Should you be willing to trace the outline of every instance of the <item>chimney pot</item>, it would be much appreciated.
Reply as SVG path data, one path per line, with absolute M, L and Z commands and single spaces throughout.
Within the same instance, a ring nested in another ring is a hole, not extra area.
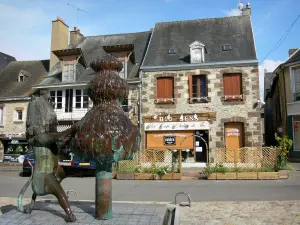
M 78 30 L 77 29 L 76 25 L 74 28 L 74 31 Z
M 292 48 L 294 49 L 289 49 L 289 52 L 288 50 L 289 57 L 293 54 L 299 49 L 297 48 Z
M 76 30 L 79 32 L 77 33 L 80 33 L 80 29 Z

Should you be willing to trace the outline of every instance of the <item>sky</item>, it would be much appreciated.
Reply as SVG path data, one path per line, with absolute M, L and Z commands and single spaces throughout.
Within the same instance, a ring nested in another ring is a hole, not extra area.
M 158 22 L 163 22 L 181 20 L 191 20 L 195 19 L 234 16 L 239 13 L 237 9 L 238 0 L 50 0 L 0 0 L 0 51 L 13 56 L 18 60 L 26 60 L 49 59 L 50 53 L 51 21 L 56 19 L 59 15 L 71 29 L 76 25 L 84 36 L 89 36 L 107 34 L 137 32 L 150 30 Z M 278 41 L 291 25 L 300 13 L 300 0 L 250 0 L 251 8 L 251 15 L 257 54 L 260 65 L 260 80 L 261 98 L 263 91 L 263 83 L 264 69 L 271 73 L 277 66 L 288 58 L 288 50 L 291 48 L 296 48 L 300 47 L 299 39 L 300 29 L 300 18 L 295 24 L 287 36 L 279 46 L 268 55 Z M 82 9 L 83 11 L 79 11 L 67 3 Z M 244 0 L 244 5 L 248 2 Z M 77 11 L 79 16 L 77 21 Z

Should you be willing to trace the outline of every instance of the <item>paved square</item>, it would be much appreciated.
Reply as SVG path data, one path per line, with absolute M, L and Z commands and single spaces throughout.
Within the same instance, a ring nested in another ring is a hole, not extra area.
M 113 219 L 105 221 L 97 220 L 94 217 L 95 206 L 93 202 L 71 202 L 71 208 L 77 219 L 76 223 L 66 223 L 66 216 L 63 210 L 57 202 L 49 202 L 36 202 L 35 207 L 31 214 L 25 214 L 14 209 L 6 213 L 0 217 L 0 225 L 12 225 L 16 224 L 21 225 L 27 225 L 31 224 L 36 225 L 49 225 L 56 224 L 54 225 L 71 224 L 82 224 L 115 225 L 160 225 L 162 224 L 166 208 L 166 205 L 162 204 L 118 203 L 113 203 Z

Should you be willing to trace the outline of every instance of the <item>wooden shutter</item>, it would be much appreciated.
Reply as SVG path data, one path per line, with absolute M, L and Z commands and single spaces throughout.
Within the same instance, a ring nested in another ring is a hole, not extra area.
M 163 96 L 165 95 L 164 92 L 164 87 L 165 83 L 163 78 L 158 78 L 157 81 L 157 97 L 158 99 L 162 98 L 166 98 Z
M 227 74 L 225 76 L 224 74 L 223 81 L 224 94 L 225 96 L 227 95 L 231 95 L 231 87 L 230 89 L 231 85 L 231 76 Z
M 174 89 L 173 86 L 174 88 L 173 82 L 173 78 L 171 77 L 163 79 L 165 80 L 165 98 L 173 98 Z
M 241 74 L 224 74 L 223 78 L 224 96 L 233 96 L 231 95 L 237 96 L 242 94 L 241 78 Z
M 192 101 L 193 93 L 193 81 L 192 83 L 193 79 L 192 80 L 193 76 L 188 76 L 188 80 L 189 92 L 189 103 L 190 103 L 194 102 Z

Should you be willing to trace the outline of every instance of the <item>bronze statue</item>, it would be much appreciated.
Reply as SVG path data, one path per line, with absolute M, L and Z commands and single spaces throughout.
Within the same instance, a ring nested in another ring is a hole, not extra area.
M 106 58 L 95 60 L 90 65 L 96 73 L 88 86 L 88 90 L 89 96 L 94 103 L 93 107 L 73 128 L 71 137 L 69 142 L 72 150 L 75 154 L 88 159 L 92 159 L 96 161 L 96 197 L 95 201 L 96 213 L 96 218 L 105 220 L 112 217 L 112 183 L 112 163 L 121 160 L 128 160 L 133 159 L 139 148 L 140 140 L 140 134 L 138 128 L 132 124 L 131 120 L 127 116 L 120 106 L 119 101 L 128 96 L 128 83 L 117 74 L 122 70 L 122 63 L 109 54 Z
M 59 138 L 63 137 L 62 133 L 57 133 L 57 118 L 52 106 L 49 102 L 47 94 L 43 95 L 30 102 L 28 106 L 26 126 L 26 135 L 29 146 L 33 149 L 35 160 L 35 164 L 30 178 L 22 189 L 18 197 L 18 209 L 22 212 L 29 213 L 32 211 L 37 196 L 43 196 L 48 194 L 52 194 L 56 196 L 59 202 L 59 203 L 66 213 L 69 221 L 72 222 L 76 221 L 76 218 L 72 212 L 66 194 L 60 184 L 60 183 L 66 176 L 64 169 L 58 165 L 58 147 L 57 142 Z M 31 181 L 33 193 L 31 203 L 28 208 L 24 209 L 22 202 L 22 197 L 30 183 Z
M 91 159 L 96 161 L 96 194 L 95 198 L 96 218 L 104 220 L 112 218 L 112 163 L 121 160 L 132 160 L 139 148 L 141 138 L 138 129 L 132 123 L 120 106 L 119 102 L 128 95 L 128 83 L 118 75 L 122 68 L 122 63 L 117 60 L 111 55 L 107 55 L 105 58 L 94 60 L 91 64 L 92 69 L 96 72 L 88 86 L 88 93 L 94 104 L 92 109 L 78 122 L 69 129 L 61 133 L 56 133 L 57 121 L 56 115 L 45 95 L 29 103 L 27 117 L 27 138 L 29 145 L 33 147 L 36 162 L 32 175 L 21 191 L 18 200 L 18 207 L 21 212 L 31 212 L 37 195 L 54 194 L 71 222 L 77 221 L 70 208 L 67 197 L 60 184 L 61 180 L 67 176 L 62 168 L 58 164 L 57 154 L 60 146 L 69 146 L 72 152 L 85 159 Z M 33 192 L 32 201 L 28 209 L 24 209 L 22 205 L 22 197 L 31 181 Z

